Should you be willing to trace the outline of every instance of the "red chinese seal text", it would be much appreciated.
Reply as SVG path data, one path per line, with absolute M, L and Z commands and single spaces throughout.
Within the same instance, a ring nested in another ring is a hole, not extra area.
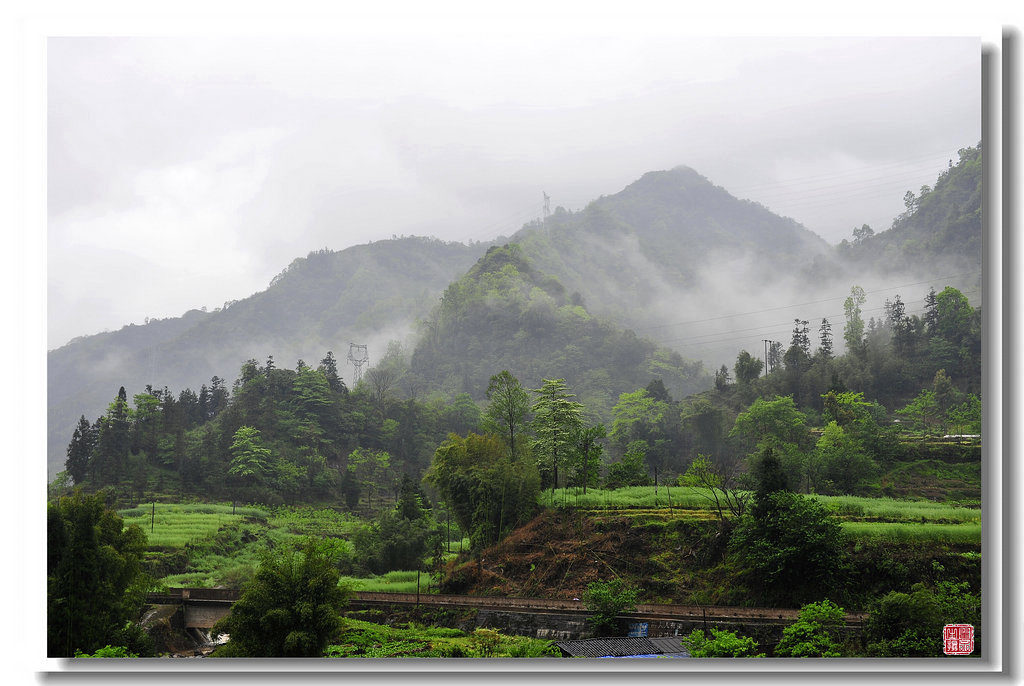
M 951 624 L 945 626 L 943 632 L 944 653 L 947 655 L 968 655 L 972 653 L 974 649 L 974 626 L 967 624 Z

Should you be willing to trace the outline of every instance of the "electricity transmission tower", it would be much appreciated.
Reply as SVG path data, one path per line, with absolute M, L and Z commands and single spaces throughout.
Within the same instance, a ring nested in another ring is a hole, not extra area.
M 542 192 L 544 200 L 543 207 L 543 218 L 546 220 L 550 215 L 550 198 L 546 192 Z
M 353 386 L 359 383 L 361 379 L 362 367 L 369 362 L 367 347 L 365 344 L 358 344 L 350 343 L 350 347 L 347 359 L 353 365 L 355 370 L 354 375 L 354 381 Z

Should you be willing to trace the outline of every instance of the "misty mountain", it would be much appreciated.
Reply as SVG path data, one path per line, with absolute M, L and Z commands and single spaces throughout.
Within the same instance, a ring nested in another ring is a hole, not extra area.
M 507 369 L 527 388 L 539 388 L 544 378 L 563 378 L 594 420 L 611 422 L 611 409 L 620 394 L 646 386 L 653 378 L 661 379 L 670 392 L 680 397 L 708 387 L 711 378 L 699 362 L 684 360 L 678 353 L 662 348 L 609 320 L 593 316 L 581 304 L 577 293 L 570 294 L 558 279 L 534 267 L 516 244 L 492 247 L 465 276 L 450 285 L 429 317 L 422 324 L 423 334 L 412 355 L 410 369 L 422 386 L 443 390 L 448 396 L 463 392 L 483 401 L 490 376 Z
M 705 333 L 701 328 L 686 322 L 732 313 L 773 307 L 792 300 L 788 294 L 805 292 L 808 281 L 821 280 L 836 270 L 834 248 L 794 220 L 776 215 L 758 203 L 737 198 L 687 166 L 649 173 L 616 194 L 599 198 L 575 214 L 558 207 L 547 219 L 529 224 L 512 237 L 537 268 L 557 276 L 567 290 L 578 293 L 589 309 L 676 348 L 679 339 Z M 721 346 L 695 346 L 681 351 L 688 357 L 702 359 L 713 367 L 736 358 L 735 342 L 728 342 Z
M 933 189 L 923 189 L 887 232 L 860 231 L 854 242 L 833 247 L 793 220 L 776 215 L 760 204 L 737 198 L 688 167 L 648 173 L 619 192 L 593 201 L 578 213 L 559 208 L 543 220 L 527 224 L 500 249 L 490 244 L 463 245 L 424 238 L 386 240 L 338 251 L 320 250 L 293 261 L 264 291 L 211 312 L 191 311 L 185 315 L 77 339 L 48 354 L 48 468 L 51 476 L 62 468 L 65 448 L 79 416 L 92 420 L 103 412 L 123 384 L 131 396 L 147 386 L 197 389 L 216 375 L 230 383 L 245 360 L 273 356 L 279 366 L 292 367 L 299 358 L 314 365 L 331 350 L 351 383 L 347 358 L 349 342 L 369 344 L 371 365 L 381 361 L 390 340 L 406 340 L 420 321 L 410 362 L 415 384 L 425 392 L 483 394 L 490 375 L 507 368 L 535 388 L 544 377 L 566 378 L 580 398 L 598 413 L 610 408 L 618 394 L 644 386 L 659 377 L 678 399 L 708 383 L 706 371 L 734 362 L 741 347 L 757 354 L 764 326 L 781 318 L 784 331 L 799 313 L 779 313 L 785 306 L 808 301 L 808 294 L 847 293 L 850 286 L 899 275 L 903 283 L 971 271 L 980 280 L 981 148 L 962 151 L 959 163 L 942 172 Z
M 230 386 L 244 361 L 273 355 L 281 366 L 292 366 L 301 358 L 314 365 L 331 350 L 339 361 L 340 373 L 352 383 L 346 359 L 350 342 L 368 344 L 371 364 L 383 354 L 387 341 L 406 337 L 416 317 L 429 310 L 445 287 L 473 264 L 486 246 L 446 242 L 428 238 L 407 237 L 351 247 L 341 251 L 319 250 L 297 259 L 275 277 L 267 289 L 212 312 L 192 310 L 179 317 L 147 321 L 145 325 L 128 325 L 117 331 L 79 337 L 48 354 L 48 471 L 51 476 L 62 469 L 66 447 L 77 420 L 83 414 L 91 421 L 104 412 L 122 384 L 130 395 L 142 392 L 148 383 L 176 394 L 186 387 L 197 391 L 216 374 Z

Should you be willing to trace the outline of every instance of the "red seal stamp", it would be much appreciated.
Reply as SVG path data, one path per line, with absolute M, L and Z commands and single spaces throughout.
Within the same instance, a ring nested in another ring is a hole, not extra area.
M 943 650 L 946 655 L 970 655 L 974 649 L 974 627 L 969 624 L 950 624 L 944 626 L 943 633 Z

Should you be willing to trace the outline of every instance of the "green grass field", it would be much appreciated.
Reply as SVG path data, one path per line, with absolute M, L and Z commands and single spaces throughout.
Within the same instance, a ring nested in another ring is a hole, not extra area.
M 412 593 L 417 592 L 417 571 L 392 571 L 380 576 L 368 577 L 342 577 L 341 582 L 350 586 L 354 591 L 377 592 L 389 592 Z M 436 592 L 437 589 L 430 586 L 430 574 L 422 571 L 419 575 L 419 591 L 423 593 Z
M 252 507 L 234 507 L 230 504 L 160 504 L 152 505 L 117 511 L 126 526 L 136 524 L 145 532 L 150 549 L 164 549 L 181 548 L 188 544 L 195 544 L 211 537 L 223 526 L 243 522 L 246 518 L 267 519 L 267 511 Z
M 547 490 L 540 494 L 538 501 L 543 506 L 567 507 L 599 511 L 630 510 L 666 510 L 673 509 L 712 512 L 716 503 L 709 489 L 693 487 L 658 487 L 657 494 L 652 486 L 623 488 L 617 490 L 589 489 L 585 495 L 577 488 Z M 890 522 L 925 522 L 945 524 L 981 523 L 981 508 L 921 500 L 896 500 L 891 498 L 809 495 L 844 519 L 857 520 L 880 520 Z M 724 502 L 719 492 L 719 497 L 725 510 Z
M 705 509 L 714 507 L 714 500 L 709 490 L 704 488 L 660 485 L 655 492 L 654 487 L 629 487 L 612 490 L 590 489 L 584 494 L 581 488 L 564 488 L 542 491 L 538 497 L 538 504 L 547 507 L 569 507 L 587 509 L 625 509 L 636 508 L 653 509 L 660 508 Z
M 889 541 L 894 543 L 921 542 L 944 544 L 981 544 L 981 523 L 953 524 L 873 522 L 842 522 L 843 531 L 857 540 Z
M 928 522 L 954 524 L 981 523 L 981 508 L 964 507 L 953 504 L 928 501 L 896 500 L 889 498 L 869 498 L 850 496 L 825 496 L 815 495 L 814 498 L 832 509 L 841 517 L 878 519 L 894 522 Z

